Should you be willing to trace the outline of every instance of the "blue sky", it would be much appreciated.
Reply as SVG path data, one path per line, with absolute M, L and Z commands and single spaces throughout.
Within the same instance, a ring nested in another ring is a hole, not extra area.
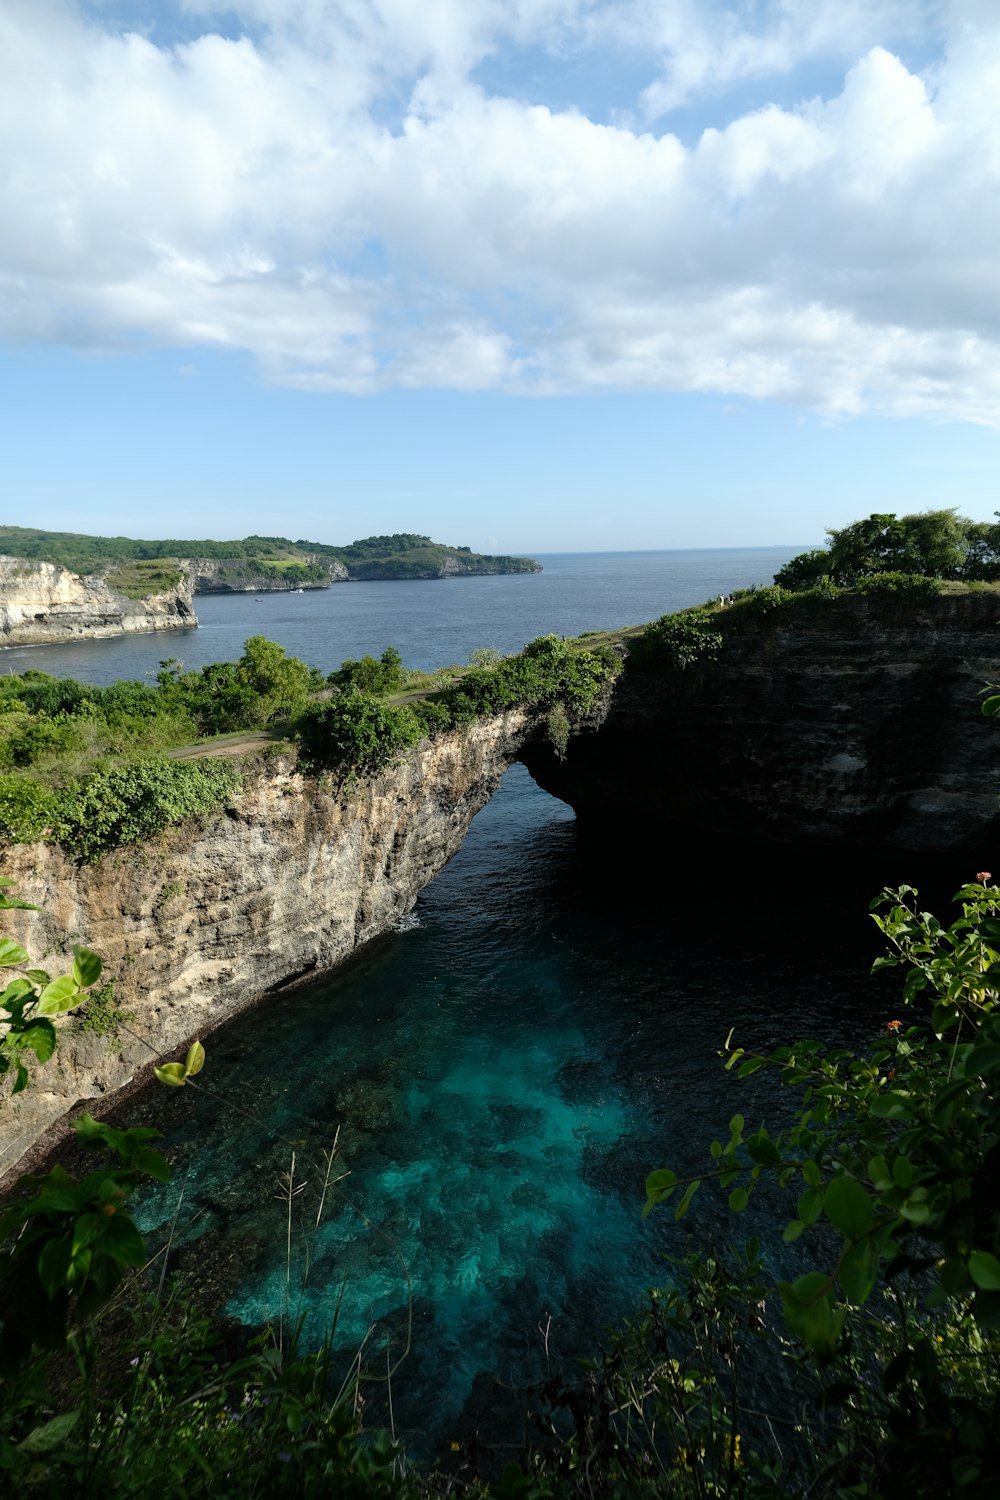
M 990 0 L 374 0 L 159 0 L 3 0 L 0 40 L 0 521 L 145 536 L 237 536 L 256 531 L 338 542 L 379 531 L 418 530 L 481 550 L 528 551 L 817 543 L 825 530 L 874 509 L 917 510 L 946 504 L 981 519 L 996 510 L 1000 384 L 1000 8 Z

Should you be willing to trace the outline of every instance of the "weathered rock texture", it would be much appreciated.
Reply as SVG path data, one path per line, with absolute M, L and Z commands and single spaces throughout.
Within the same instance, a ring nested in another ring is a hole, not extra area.
M 334 559 L 305 556 L 302 561 L 321 563 L 329 576 L 321 580 L 292 584 L 280 578 L 266 577 L 255 571 L 254 559 L 189 559 L 185 564 L 190 570 L 194 593 L 262 593 L 272 591 L 288 591 L 291 587 L 307 589 L 326 589 L 333 582 L 343 582 L 349 579 L 348 571 L 343 564 Z
M 16 880 L 17 894 L 43 910 L 5 913 L 4 933 L 21 941 L 35 959 L 81 940 L 100 951 L 120 1004 L 137 1017 L 121 1040 L 121 1051 L 113 1053 L 104 1039 L 83 1033 L 71 1016 L 62 1022 L 56 1057 L 35 1072 L 30 1089 L 0 1106 L 0 1170 L 7 1170 L 39 1135 L 79 1100 L 97 1100 L 120 1088 L 151 1063 L 177 1051 L 269 990 L 335 966 L 410 911 L 419 893 L 460 847 L 472 816 L 489 800 L 530 728 L 526 714 L 512 713 L 417 747 L 398 767 L 376 779 L 338 792 L 298 775 L 290 759 L 264 760 L 247 774 L 244 789 L 218 817 L 202 825 L 180 824 L 143 849 L 123 850 L 94 866 L 76 866 L 53 845 L 16 846 L 2 851 L 3 873 Z M 53 955 L 45 963 L 53 975 L 64 968 Z
M 540 744 L 523 757 L 536 780 L 587 818 L 619 828 L 687 827 L 715 849 L 720 870 L 733 847 L 767 843 L 933 852 L 988 849 L 1000 839 L 1000 728 L 980 714 L 981 689 L 1000 674 L 1000 596 L 977 592 L 900 606 L 854 596 L 755 618 L 736 608 L 717 617 L 727 639 L 718 661 L 684 671 L 628 669 L 619 681 L 610 713 L 597 733 L 574 739 L 562 765 Z
M 417 747 L 395 770 L 338 793 L 299 776 L 289 760 L 259 762 L 226 812 L 208 823 L 180 825 L 141 850 L 122 851 L 94 867 L 76 867 L 54 846 L 19 846 L 3 850 L 2 869 L 42 913 L 7 912 L 4 928 L 37 956 L 81 938 L 102 952 L 121 1005 L 137 1013 L 133 1028 L 146 1044 L 124 1034 L 120 1055 L 65 1021 L 61 1049 L 26 1092 L 0 1109 L 0 1161 L 6 1168 L 78 1099 L 98 1099 L 121 1087 L 159 1055 L 171 1055 L 270 989 L 336 965 L 409 912 L 419 893 L 460 846 L 473 814 L 489 799 L 512 760 L 522 759 L 541 784 L 577 809 L 583 821 L 610 827 L 620 848 L 629 833 L 643 838 L 642 860 L 621 855 L 609 879 L 650 881 L 653 871 L 671 866 L 683 880 L 689 868 L 677 830 L 688 830 L 731 871 L 733 848 L 813 849 L 816 868 L 823 850 L 987 851 L 999 839 L 1000 730 L 979 712 L 979 689 L 1000 672 L 997 597 L 978 593 L 896 610 L 849 597 L 808 613 L 720 617 L 728 640 L 719 660 L 700 669 L 625 671 L 604 721 L 571 738 L 564 763 L 547 749 L 537 721 L 522 713 L 504 715 Z M 752 885 L 753 865 L 737 873 Z
M 77 638 L 95 638 L 196 626 L 190 579 L 185 575 L 177 586 L 162 593 L 136 601 L 115 593 L 97 576 L 83 577 L 53 564 L 0 555 L 0 646 L 18 646 L 56 643 Z

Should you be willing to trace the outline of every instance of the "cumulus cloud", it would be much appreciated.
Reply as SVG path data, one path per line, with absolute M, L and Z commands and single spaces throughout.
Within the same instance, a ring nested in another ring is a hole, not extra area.
M 186 40 L 165 42 L 116 22 L 112 0 L 88 11 L 69 0 L 6 0 L 0 22 L 0 335 L 124 349 L 138 334 L 191 351 L 206 347 L 250 352 L 267 379 L 303 389 L 368 392 L 391 386 L 507 390 L 529 394 L 609 388 L 734 392 L 846 414 L 869 410 L 1000 423 L 1000 277 L 993 248 L 1000 240 L 1000 16 L 987 1 L 767 0 L 709 4 L 692 0 L 378 0 L 179 0 L 174 16 Z M 497 96 L 475 81 L 483 59 L 533 49 L 555 68 L 568 53 L 615 49 L 648 63 L 634 98 L 608 101 L 645 127 L 602 123 L 577 110 Z M 746 78 L 773 80 L 773 102 L 743 114 L 717 103 Z M 698 99 L 707 125 L 684 139 L 669 129 L 671 108 Z M 836 86 L 804 98 L 795 85 L 817 59 L 836 71 Z M 890 43 L 903 35 L 925 58 L 919 72 Z

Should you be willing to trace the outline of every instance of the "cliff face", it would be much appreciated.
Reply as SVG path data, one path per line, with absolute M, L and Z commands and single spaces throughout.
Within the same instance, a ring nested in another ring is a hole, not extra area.
M 196 626 L 190 579 L 186 575 L 175 588 L 137 601 L 115 593 L 96 576 L 83 577 L 48 563 L 0 556 L 0 645 L 13 646 L 57 643 L 77 638 L 95 638 Z
M 3 873 L 15 881 L 18 895 L 44 909 L 5 912 L 4 935 L 14 937 L 36 958 L 80 939 L 101 952 L 121 1006 L 135 1014 L 131 1027 L 149 1046 L 125 1033 L 117 1053 L 101 1038 L 83 1033 L 71 1018 L 60 1023 L 60 1046 L 51 1062 L 35 1070 L 30 1088 L 0 1108 L 0 1172 L 9 1168 L 40 1134 L 79 1100 L 95 1100 L 121 1087 L 152 1062 L 177 1051 L 269 990 L 334 966 L 408 913 L 423 888 L 459 848 L 474 814 L 490 798 L 528 731 L 528 718 L 518 711 L 419 746 L 398 768 L 337 794 L 298 774 L 289 760 L 263 761 L 225 812 L 204 826 L 179 825 L 141 849 L 121 851 L 93 867 L 77 867 L 52 845 L 16 846 L 3 850 Z M 53 956 L 45 962 L 51 973 L 65 972 Z
M 193 588 L 195 593 L 262 593 L 272 591 L 286 591 L 294 586 L 309 589 L 325 589 L 333 582 L 348 581 L 348 570 L 338 561 L 326 558 L 308 558 L 307 561 L 320 563 L 328 575 L 324 579 L 292 584 L 280 578 L 262 576 L 255 568 L 254 559 L 189 559 L 185 565 L 190 569 Z
M 901 607 L 850 596 L 813 609 L 748 618 L 741 609 L 717 617 L 726 639 L 717 661 L 683 670 L 627 670 L 617 684 L 612 709 L 598 733 L 572 740 L 564 764 L 538 744 L 523 756 L 536 780 L 594 824 L 688 829 L 703 846 L 717 849 L 720 868 L 737 844 L 789 844 L 849 850 L 986 851 L 1000 839 L 1000 730 L 980 713 L 981 688 L 1000 673 L 1000 596 L 970 593 Z

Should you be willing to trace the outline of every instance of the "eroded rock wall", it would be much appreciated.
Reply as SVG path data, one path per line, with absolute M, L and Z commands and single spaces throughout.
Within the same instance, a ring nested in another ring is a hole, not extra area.
M 82 1032 L 71 1016 L 60 1023 L 60 1047 L 21 1096 L 4 1098 L 0 1114 L 0 1170 L 5 1170 L 78 1100 L 104 1099 L 164 1055 L 176 1055 L 195 1035 L 202 1036 L 270 989 L 333 967 L 410 911 L 419 893 L 460 847 L 472 816 L 488 801 L 521 745 L 529 723 L 524 713 L 512 713 L 425 743 L 390 773 L 338 792 L 299 775 L 290 758 L 263 761 L 247 774 L 244 789 L 221 814 L 202 825 L 180 824 L 141 849 L 119 851 L 95 866 L 76 866 L 58 849 L 49 845 L 15 846 L 2 850 L 2 872 L 16 880 L 17 894 L 43 908 L 38 912 L 5 912 L 4 933 L 18 940 L 54 974 L 71 941 L 84 941 L 102 953 L 120 1005 L 137 1016 L 115 1053 L 104 1039 Z
M 49 563 L 0 555 L 0 646 L 51 644 L 79 638 L 96 638 L 197 626 L 190 581 L 186 574 L 175 588 L 135 601 L 115 593 L 97 576 L 84 577 Z
M 1000 728 L 980 713 L 982 687 L 1000 676 L 1000 595 L 972 593 L 898 605 L 850 596 L 802 610 L 750 617 L 736 608 L 717 617 L 726 642 L 717 661 L 680 671 L 628 669 L 616 686 L 612 707 L 599 732 L 574 739 L 562 764 L 539 743 L 524 756 L 535 779 L 590 821 L 644 830 L 667 851 L 666 829 L 691 829 L 724 870 L 736 849 L 768 844 L 860 851 L 878 848 L 939 853 L 1000 848 Z

